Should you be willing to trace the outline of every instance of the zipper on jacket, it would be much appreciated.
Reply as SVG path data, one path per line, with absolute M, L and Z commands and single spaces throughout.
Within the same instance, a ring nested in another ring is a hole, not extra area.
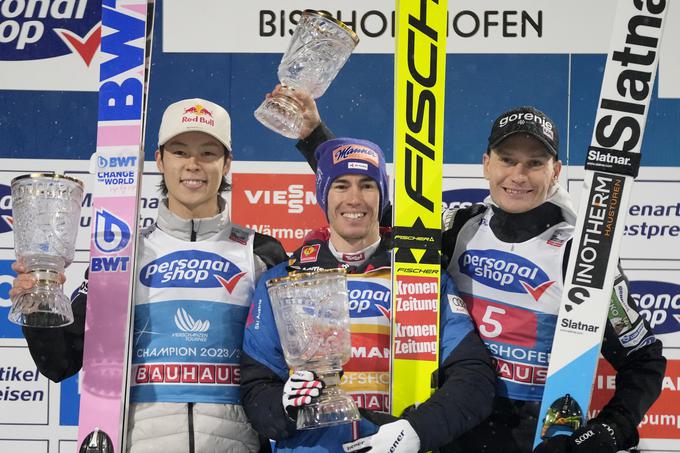
M 196 240 L 196 236 L 197 236 L 196 232 L 194 228 L 194 221 L 195 220 L 191 219 L 191 235 L 190 240 L 191 242 L 195 242 Z
M 194 426 L 194 419 L 193 415 L 194 403 L 190 402 L 188 405 L 188 413 L 189 447 L 189 453 L 195 453 Z

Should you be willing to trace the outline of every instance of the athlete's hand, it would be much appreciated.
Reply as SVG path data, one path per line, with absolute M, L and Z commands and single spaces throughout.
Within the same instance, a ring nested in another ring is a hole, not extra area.
M 297 412 L 299 408 L 312 402 L 314 398 L 318 397 L 325 385 L 322 380 L 318 380 L 313 372 L 307 371 L 297 371 L 290 375 L 284 386 L 282 401 L 283 407 L 290 418 L 294 420 L 297 418 Z
M 571 436 L 561 435 L 556 436 L 543 441 L 534 451 L 534 453 L 615 453 L 618 451 L 615 433 L 614 429 L 608 424 L 596 422 L 592 422 L 574 432 Z
M 13 280 L 12 287 L 9 292 L 10 299 L 13 299 L 27 292 L 29 292 L 36 286 L 36 280 L 34 276 L 26 271 L 24 264 L 20 261 L 16 261 L 11 264 L 11 268 L 17 273 L 17 277 Z M 66 281 L 64 274 L 60 272 L 59 277 L 60 284 L 62 284 Z
M 350 453 L 350 452 L 361 453 L 367 452 L 376 453 L 416 453 L 420 448 L 420 440 L 417 434 L 409 422 L 403 418 L 398 420 L 381 426 L 376 434 L 343 444 L 344 451 Z
M 320 125 L 321 121 L 315 100 L 306 92 L 301 90 L 297 90 L 277 84 L 273 91 L 265 96 L 268 98 L 281 92 L 281 93 L 294 99 L 299 105 L 301 109 L 303 117 L 303 122 L 299 137 L 297 138 L 302 140 L 308 137 L 314 129 L 315 129 Z

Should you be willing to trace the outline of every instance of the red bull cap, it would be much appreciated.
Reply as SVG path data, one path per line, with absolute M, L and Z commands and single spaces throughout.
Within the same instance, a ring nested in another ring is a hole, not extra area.
M 231 151 L 231 123 L 229 114 L 224 108 L 210 101 L 198 98 L 186 99 L 174 103 L 167 107 L 163 115 L 159 131 L 158 147 L 162 146 L 174 137 L 185 132 L 197 131 L 211 135 L 222 143 Z

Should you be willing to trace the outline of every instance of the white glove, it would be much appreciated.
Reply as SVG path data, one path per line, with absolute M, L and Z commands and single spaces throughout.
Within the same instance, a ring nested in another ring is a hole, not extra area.
M 312 402 L 312 398 L 319 396 L 324 385 L 323 381 L 316 379 L 314 373 L 309 371 L 297 371 L 290 375 L 284 386 L 282 400 L 283 407 L 292 419 L 296 414 L 296 409 Z
M 376 434 L 343 444 L 343 448 L 345 452 L 349 452 L 362 453 L 366 452 L 377 453 L 415 453 L 419 451 L 420 447 L 420 440 L 417 434 L 409 422 L 405 419 L 401 419 L 381 426 Z

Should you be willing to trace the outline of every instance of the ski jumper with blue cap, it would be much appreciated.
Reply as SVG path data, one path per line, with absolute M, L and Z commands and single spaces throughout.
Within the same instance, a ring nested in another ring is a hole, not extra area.
M 344 367 L 341 386 L 355 401 L 363 414 L 359 426 L 359 437 L 375 434 L 379 425 L 396 420 L 388 413 L 390 326 L 391 293 L 389 238 L 384 236 L 378 249 L 358 267 L 337 260 L 329 249 L 328 240 L 311 240 L 294 253 L 289 263 L 278 265 L 263 275 L 256 288 L 244 338 L 244 353 L 241 367 L 243 403 L 252 425 L 263 435 L 276 440 L 276 451 L 343 452 L 342 444 L 352 440 L 352 424 L 297 431 L 293 420 L 289 418 L 282 405 L 283 386 L 289 374 L 280 343 L 266 286 L 266 280 L 287 275 L 291 271 L 306 271 L 342 267 L 348 269 L 348 288 L 351 322 L 352 348 L 351 359 Z M 409 421 L 419 437 L 423 451 L 434 449 L 450 441 L 472 427 L 488 415 L 493 391 L 494 378 L 492 365 L 450 278 L 443 278 L 442 283 L 440 330 L 441 341 L 439 378 L 443 388 L 416 409 L 403 417 Z

